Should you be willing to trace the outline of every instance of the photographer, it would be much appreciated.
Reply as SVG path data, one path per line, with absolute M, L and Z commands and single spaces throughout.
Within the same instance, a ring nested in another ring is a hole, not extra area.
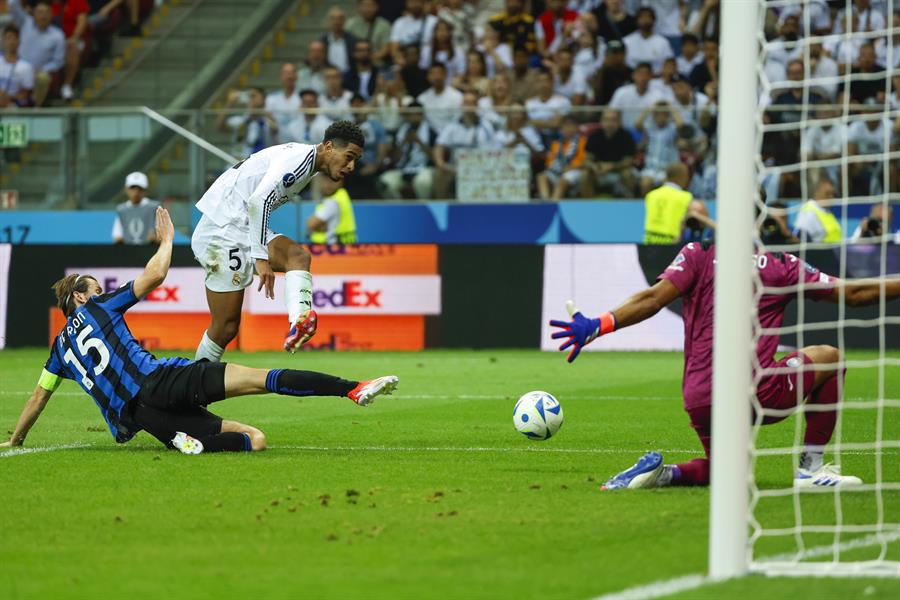
M 870 212 L 868 217 L 863 218 L 851 237 L 851 241 L 855 242 L 864 241 L 877 241 L 872 238 L 879 238 L 883 235 L 890 235 L 890 228 L 893 217 L 892 207 L 888 204 L 886 216 L 884 213 L 884 206 L 881 202 L 872 205 Z M 896 237 L 894 241 L 896 244 Z
M 682 243 L 699 242 L 713 239 L 715 235 L 716 223 L 709 217 L 709 213 L 705 203 L 701 200 L 697 199 L 693 199 L 690 204 L 683 223 L 681 239 Z

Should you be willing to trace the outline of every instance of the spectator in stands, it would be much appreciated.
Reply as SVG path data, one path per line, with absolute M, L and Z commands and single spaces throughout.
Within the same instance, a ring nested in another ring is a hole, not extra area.
M 589 91 L 584 74 L 574 68 L 574 56 L 570 48 L 562 48 L 557 51 L 553 61 L 550 66 L 554 74 L 554 92 L 567 98 L 572 105 L 584 105 Z
M 435 62 L 428 70 L 428 81 L 431 87 L 417 97 L 417 101 L 425 107 L 425 117 L 433 131 L 437 134 L 442 133 L 445 128 L 458 119 L 460 114 L 459 110 L 463 103 L 463 93 L 446 85 L 446 68 L 441 62 Z
M 51 4 L 52 13 L 56 22 L 60 23 L 66 39 L 65 63 L 63 83 L 60 92 L 62 99 L 68 102 L 74 98 L 73 85 L 77 76 L 85 49 L 85 37 L 88 27 L 88 16 L 90 9 L 87 0 L 54 0 Z
M 287 142 L 288 125 L 296 116 L 297 112 L 301 105 L 301 99 L 296 92 L 297 74 L 295 66 L 291 63 L 284 63 L 281 68 L 279 77 L 281 86 L 280 90 L 267 94 L 265 101 L 265 109 L 274 116 L 279 129 L 279 142 Z
M 576 42 L 574 60 L 574 67 L 582 72 L 586 79 L 589 80 L 597 73 L 604 63 L 605 48 L 601 38 L 597 37 L 590 31 L 582 31 L 578 36 Z
M 496 74 L 507 71 L 513 67 L 513 53 L 511 47 L 507 44 L 500 41 L 499 33 L 491 27 L 485 27 L 480 43 L 474 47 L 482 53 L 485 58 L 486 66 L 486 71 L 488 78 L 493 78 Z M 523 48 L 522 50 L 526 58 L 524 67 L 527 72 L 528 64 L 528 53 Z
M 681 51 L 682 33 L 682 23 L 683 19 L 682 12 L 683 6 L 688 3 L 683 0 L 642 0 L 643 6 L 652 6 L 655 11 L 655 23 L 654 32 L 662 36 L 667 39 L 674 54 L 679 54 Z
M 557 129 L 561 126 L 563 116 L 569 113 L 571 106 L 569 99 L 553 92 L 553 74 L 547 70 L 542 70 L 537 74 L 535 89 L 536 95 L 528 99 L 525 104 L 531 124 L 539 130 L 545 141 L 554 139 L 558 137 Z
M 11 13 L 10 13 L 8 4 L 9 0 L 0 0 L 0 28 L 4 28 L 8 25 L 13 25 L 13 18 Z
M 547 9 L 538 17 L 536 27 L 538 51 L 545 56 L 552 56 L 563 45 L 565 38 L 564 29 L 570 29 L 578 19 L 578 12 L 567 8 L 567 0 L 547 0 Z
M 718 83 L 718 61 L 719 45 L 717 41 L 713 39 L 706 39 L 703 43 L 703 53 L 704 57 L 703 62 L 696 66 L 691 73 L 689 79 L 694 88 L 702 90 L 709 95 L 705 88 L 709 82 L 714 82 Z
M 813 198 L 805 202 L 797 215 L 793 233 L 797 238 L 810 242 L 838 242 L 843 238 L 841 226 L 835 215 L 826 208 L 833 203 L 835 192 L 833 183 L 828 178 L 822 178 L 816 187 Z
M 14 24 L 8 24 L 3 28 L 2 43 L 3 55 L 0 61 L 0 108 L 8 108 L 12 106 L 26 107 L 31 104 L 31 94 L 34 87 L 34 71 L 31 65 L 19 57 L 19 51 L 20 39 L 19 30 Z
M 307 49 L 307 56 L 304 65 L 299 69 L 297 85 L 298 89 L 309 89 L 314 90 L 318 95 L 325 92 L 324 71 L 327 66 L 326 59 L 326 45 L 320 41 L 311 41 Z
M 455 77 L 452 86 L 462 91 L 474 91 L 482 96 L 488 93 L 491 81 L 487 76 L 487 66 L 485 58 L 483 54 L 477 50 L 473 49 L 466 53 L 466 68 L 464 73 Z M 498 76 L 506 79 L 508 91 L 508 80 L 504 74 Z
M 641 172 L 640 189 L 642 196 L 662 182 L 666 175 L 667 166 L 679 160 L 677 145 L 678 128 L 683 124 L 679 111 L 666 101 L 658 101 L 653 107 L 644 109 L 635 121 L 635 128 L 645 136 L 642 142 L 645 152 L 644 168 Z M 683 187 L 686 188 L 690 181 L 689 178 Z
M 33 15 L 29 15 L 21 5 L 21 0 L 10 0 L 10 8 L 15 24 L 19 27 L 21 39 L 20 56 L 31 65 L 35 72 L 33 98 L 35 105 L 42 106 L 49 92 L 59 82 L 65 62 L 66 42 L 62 31 L 51 24 L 52 16 L 51 8 L 48 0 L 39 0 L 33 6 Z
M 770 63 L 776 63 L 786 67 L 790 61 L 802 57 L 804 48 L 800 41 L 800 25 L 797 15 L 790 15 L 781 21 L 779 28 L 779 37 L 773 40 L 768 44 L 766 53 L 767 61 L 766 68 L 771 77 L 777 72 Z M 781 77 L 775 80 L 782 80 L 785 78 Z
M 514 101 L 509 107 L 509 111 L 505 116 L 503 125 L 497 126 L 496 141 L 496 146 L 504 148 L 523 148 L 528 150 L 533 160 L 536 156 L 545 150 L 540 135 L 534 127 L 529 124 L 526 111 L 523 104 Z
M 873 8 L 871 0 L 853 0 L 852 14 L 856 17 L 858 23 L 854 26 L 853 31 L 858 32 L 870 32 L 885 29 L 886 25 L 884 10 L 884 6 L 887 2 L 879 2 L 881 5 L 880 9 Z M 846 18 L 838 18 L 834 21 L 832 33 L 837 34 L 843 34 Z
M 534 69 L 530 68 L 530 56 L 527 50 L 523 48 L 518 48 L 513 51 L 513 65 L 509 73 L 511 95 L 517 101 L 523 101 L 533 95 L 537 84 L 538 72 Z
M 672 78 L 671 87 L 673 94 L 673 105 L 679 112 L 684 123 L 689 123 L 699 127 L 702 113 L 706 110 L 709 100 L 707 96 L 701 92 L 695 91 L 688 80 L 680 74 L 677 74 Z
M 146 197 L 149 181 L 147 175 L 141 172 L 133 172 L 127 175 L 125 182 L 125 194 L 129 199 L 116 207 L 116 215 L 112 230 L 112 239 L 115 244 L 138 245 L 144 245 L 156 242 L 156 210 L 161 204 Z
M 892 56 L 891 59 L 893 64 L 889 66 L 896 70 L 900 65 L 900 33 L 900 13 L 894 12 L 892 15 L 892 35 L 889 41 L 887 38 L 878 38 L 876 42 L 876 62 L 879 67 L 887 69 L 888 65 L 888 51 L 891 47 Z
M 411 185 L 415 199 L 426 199 L 431 197 L 434 171 L 429 165 L 433 150 L 432 145 L 433 135 L 424 117 L 421 104 L 414 101 L 402 111 L 403 123 L 397 131 L 390 159 L 390 167 L 378 178 L 382 197 L 391 200 L 403 198 L 402 190 L 406 184 Z
M 524 11 L 524 0 L 505 0 L 505 11 L 497 14 L 489 19 L 488 24 L 500 34 L 501 41 L 508 44 L 514 49 L 523 48 L 530 54 L 534 54 L 538 51 L 534 17 Z
M 223 132 L 232 132 L 236 146 L 235 150 L 243 159 L 275 143 L 278 135 L 278 125 L 273 115 L 265 110 L 265 93 L 263 89 L 258 87 L 253 87 L 246 94 L 246 113 L 239 115 L 229 115 L 228 110 L 236 106 L 242 99 L 243 94 L 236 90 L 231 90 L 228 94 L 224 112 L 220 113 L 217 126 Z
M 840 111 L 831 108 L 818 110 L 817 121 L 806 129 L 805 160 L 809 161 L 832 160 L 840 158 L 843 153 L 843 142 L 847 134 L 845 125 L 839 121 Z M 823 171 L 831 181 L 836 183 L 840 181 L 839 165 L 835 164 L 821 168 L 815 167 L 810 169 L 810 176 L 815 181 L 821 178 Z
M 419 66 L 419 62 L 421 57 L 420 48 L 418 44 L 411 44 L 403 48 L 400 58 L 400 76 L 409 95 L 416 97 L 428 88 L 428 84 L 427 71 Z
M 821 42 L 814 42 L 810 44 L 810 75 L 812 79 L 819 79 L 820 81 L 816 83 L 814 89 L 830 101 L 835 101 L 838 88 L 838 82 L 839 68 L 836 62 L 825 52 Z M 898 42 L 898 48 L 900 48 L 900 42 Z M 896 54 L 900 57 L 900 51 Z
M 847 132 L 848 151 L 851 156 L 869 156 L 870 160 L 862 162 L 853 161 L 849 164 L 850 188 L 850 195 L 874 195 L 882 192 L 882 171 L 884 160 L 883 155 L 897 139 L 900 118 L 892 124 L 887 117 L 882 116 L 882 109 L 874 101 L 870 101 L 860 120 L 856 120 L 849 125 Z
M 476 11 L 473 3 L 463 0 L 444 0 L 444 2 L 438 3 L 440 6 L 437 11 L 437 18 L 451 24 L 453 31 L 453 44 L 465 53 L 472 46 L 474 37 L 473 26 Z
M 378 15 L 379 3 L 375 0 L 358 0 L 358 13 L 348 19 L 345 29 L 359 40 L 369 41 L 373 63 L 378 66 L 383 65 L 390 56 L 390 43 L 391 25 L 389 21 Z
M 376 118 L 372 116 L 364 98 L 358 94 L 354 94 L 351 100 L 351 107 L 354 111 L 353 116 L 356 123 L 364 134 L 365 145 L 357 168 L 345 178 L 345 184 L 352 197 L 360 199 L 372 199 L 377 196 L 376 185 L 379 174 L 381 173 L 389 151 L 388 139 L 385 130 Z
M 681 43 L 681 53 L 676 59 L 676 64 L 678 72 L 685 78 L 689 78 L 694 68 L 702 62 L 704 58 L 701 52 L 698 37 L 692 33 L 686 33 L 682 36 Z
M 720 0 L 703 0 L 703 3 L 699 10 L 694 12 L 688 22 L 687 26 L 688 30 L 699 38 L 705 40 L 714 40 L 718 43 L 721 21 Z
M 609 105 L 616 91 L 632 79 L 632 71 L 626 64 L 624 46 L 620 40 L 612 40 L 607 45 L 606 52 L 603 63 L 594 78 L 594 97 L 597 104 L 602 105 Z
M 371 44 L 366 40 L 357 40 L 353 50 L 353 63 L 350 69 L 343 74 L 343 87 L 352 93 L 361 95 L 368 103 L 375 94 L 377 82 L 377 74 L 373 65 Z
M 356 222 L 350 194 L 343 184 L 343 180 L 335 181 L 327 177 L 316 178 L 318 182 L 319 191 L 322 195 L 322 199 L 316 206 L 314 214 L 309 217 L 306 224 L 310 244 L 355 244 L 357 240 L 356 235 Z
M 799 18 L 800 23 L 804 25 L 804 35 L 826 35 L 832 32 L 831 12 L 825 0 L 809 0 L 806 2 L 794 4 L 790 4 L 780 7 L 778 17 L 780 21 L 791 15 L 795 15 Z M 807 17 L 809 20 L 810 27 L 808 31 L 805 25 Z
M 379 86 L 380 91 L 373 100 L 373 106 L 377 109 L 376 113 L 379 120 L 389 135 L 393 135 L 402 125 L 401 109 L 411 104 L 415 99 L 406 92 L 401 78 L 394 71 L 385 71 L 379 75 L 381 82 Z
M 664 184 L 646 193 L 645 198 L 645 244 L 676 244 L 682 235 L 683 225 L 693 198 L 691 193 L 686 189 L 689 183 L 690 177 L 689 170 L 683 163 L 674 162 L 665 167 L 665 180 Z
M 332 121 L 323 114 L 311 111 L 319 108 L 318 95 L 313 89 L 304 89 L 298 93 L 301 103 L 301 107 L 287 126 L 285 134 L 281 138 L 283 142 L 296 142 L 306 144 L 319 144 L 324 137 L 326 129 L 331 125 Z
M 431 31 L 438 19 L 434 16 L 426 13 L 424 0 L 406 0 L 406 12 L 393 23 L 391 31 L 391 51 L 395 62 L 402 62 L 400 50 L 411 45 L 422 47 L 427 40 L 431 39 Z
M 503 109 L 508 108 L 514 101 L 510 93 L 509 78 L 504 74 L 499 74 L 490 81 L 489 94 L 478 99 L 478 106 L 482 117 L 490 121 L 497 129 L 501 128 L 506 121 L 507 114 Z
M 621 115 L 616 109 L 606 108 L 601 117 L 601 127 L 590 134 L 586 144 L 585 174 L 583 178 L 582 195 L 586 197 L 593 197 L 597 189 L 610 192 L 619 197 L 628 198 L 633 196 L 635 188 L 635 171 L 633 164 L 636 148 L 633 136 L 621 126 Z
M 325 92 L 319 96 L 319 103 L 326 117 L 333 121 L 345 119 L 350 119 L 350 111 L 349 113 L 350 101 L 353 93 L 343 88 L 341 71 L 336 67 L 330 65 L 324 69 Z
M 614 40 L 622 41 L 625 37 L 633 32 L 637 29 L 637 23 L 635 18 L 627 13 L 625 9 L 623 0 L 603 0 L 602 4 L 593 11 L 596 18 L 598 26 L 597 34 L 604 39 L 608 43 Z
M 466 58 L 462 49 L 454 45 L 452 26 L 446 21 L 438 20 L 432 30 L 432 35 L 422 47 L 419 66 L 426 70 L 433 64 L 437 62 L 443 63 L 447 70 L 447 85 L 451 85 L 454 79 L 466 71 Z
M 348 71 L 351 64 L 351 55 L 357 38 L 345 30 L 346 17 L 342 9 L 334 7 L 329 10 L 327 17 L 327 26 L 328 30 L 321 38 L 322 43 L 325 44 L 327 61 L 331 65 L 338 68 L 342 72 Z
M 582 167 L 585 157 L 586 138 L 579 133 L 579 123 L 573 115 L 566 115 L 562 120 L 560 128 L 561 138 L 552 142 L 545 158 L 545 169 L 536 175 L 536 182 L 540 198 L 557 201 L 566 196 L 571 188 L 580 189 L 583 172 Z
M 479 117 L 477 109 L 477 95 L 471 92 L 463 94 L 462 105 L 462 113 L 457 119 L 440 129 L 433 151 L 433 158 L 436 168 L 434 179 L 434 195 L 438 198 L 447 198 L 452 197 L 455 183 L 457 152 L 462 149 L 491 149 L 496 147 L 496 133 L 490 122 Z M 428 115 L 427 104 L 423 103 L 426 107 L 426 119 Z
M 662 100 L 671 100 L 670 91 L 665 86 L 651 85 L 651 66 L 646 63 L 640 63 L 634 70 L 632 74 L 633 83 L 618 88 L 608 105 L 620 111 L 624 126 L 630 129 L 635 127 L 635 121 L 642 111 Z
M 865 79 L 856 79 L 850 82 L 849 94 L 851 103 L 862 104 L 871 98 L 880 104 L 886 101 L 886 75 L 884 70 L 877 65 L 874 44 L 867 42 L 860 46 L 858 64 L 852 68 L 851 74 L 856 75 L 864 75 L 870 77 Z M 844 91 L 844 85 L 842 81 L 838 89 Z
M 626 49 L 626 61 L 629 67 L 635 68 L 639 63 L 649 63 L 654 73 L 660 73 L 664 60 L 674 56 L 671 46 L 666 38 L 653 32 L 656 20 L 655 11 L 651 8 L 646 6 L 639 9 L 636 16 L 638 29 L 625 37 L 623 41 Z

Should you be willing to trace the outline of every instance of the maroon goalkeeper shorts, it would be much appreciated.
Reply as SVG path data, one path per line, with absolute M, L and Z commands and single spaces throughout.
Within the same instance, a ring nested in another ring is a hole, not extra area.
M 812 364 L 812 360 L 800 352 L 792 352 L 775 363 L 775 367 L 791 369 L 790 372 L 766 375 L 762 377 L 757 386 L 757 397 L 761 406 L 768 409 L 785 410 L 796 407 L 799 401 L 811 393 L 815 380 L 815 370 L 801 370 L 801 366 Z M 704 448 L 707 457 L 710 456 L 711 422 L 711 406 L 699 406 L 687 411 L 693 426 Z M 782 415 L 766 415 L 763 420 L 763 424 L 773 424 L 790 416 L 786 413 Z M 802 380 L 802 389 L 797 385 Z

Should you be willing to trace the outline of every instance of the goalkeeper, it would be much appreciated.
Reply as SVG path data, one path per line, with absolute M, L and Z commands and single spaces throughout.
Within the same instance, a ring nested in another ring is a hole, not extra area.
M 655 285 L 634 295 L 619 307 L 592 320 L 577 312 L 571 300 L 567 305 L 572 321 L 551 321 L 550 325 L 559 329 L 551 337 L 564 340 L 559 350 L 571 349 L 567 361 L 574 361 L 583 347 L 599 337 L 646 320 L 680 297 L 682 301 L 685 331 L 684 352 L 685 362 L 682 386 L 684 406 L 705 450 L 705 457 L 678 464 L 665 464 L 660 453 L 648 452 L 632 467 L 613 477 L 604 485 L 604 489 L 643 488 L 676 485 L 708 485 L 710 468 L 711 397 L 713 354 L 713 322 L 715 247 L 710 243 L 688 243 L 659 277 Z M 824 448 L 831 438 L 837 420 L 837 405 L 845 374 L 839 349 L 823 345 L 805 347 L 778 360 L 774 359 L 780 337 L 776 335 L 761 335 L 756 348 L 758 363 L 768 373 L 758 378 L 757 399 L 761 407 L 785 412 L 766 416 L 761 423 L 769 424 L 783 420 L 801 397 L 804 402 L 824 406 L 834 405 L 834 410 L 806 411 L 804 445 L 794 483 L 796 487 L 845 486 L 862 484 L 859 478 L 841 474 L 837 467 L 823 462 Z M 757 308 L 760 327 L 770 330 L 782 326 L 786 307 L 798 294 L 795 286 L 805 283 L 805 296 L 815 300 L 837 303 L 843 298 L 848 306 L 863 306 L 878 303 L 880 296 L 881 280 L 843 281 L 821 272 L 791 254 L 767 253 L 754 256 L 754 263 L 766 292 L 759 298 Z M 884 281 L 886 299 L 900 298 L 900 278 Z

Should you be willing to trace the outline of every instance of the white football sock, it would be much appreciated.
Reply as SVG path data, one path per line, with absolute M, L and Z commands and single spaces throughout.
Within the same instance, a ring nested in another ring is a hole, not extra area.
M 799 467 L 807 471 L 812 472 L 816 471 L 823 466 L 824 454 L 824 449 L 820 446 L 807 446 L 801 454 L 799 462 Z
M 285 302 L 289 318 L 289 323 L 293 326 L 302 312 L 312 308 L 312 275 L 307 271 L 293 270 L 285 272 Z
M 198 361 L 204 358 L 211 362 L 219 362 L 225 350 L 209 338 L 207 330 L 204 333 L 196 352 L 194 359 Z

